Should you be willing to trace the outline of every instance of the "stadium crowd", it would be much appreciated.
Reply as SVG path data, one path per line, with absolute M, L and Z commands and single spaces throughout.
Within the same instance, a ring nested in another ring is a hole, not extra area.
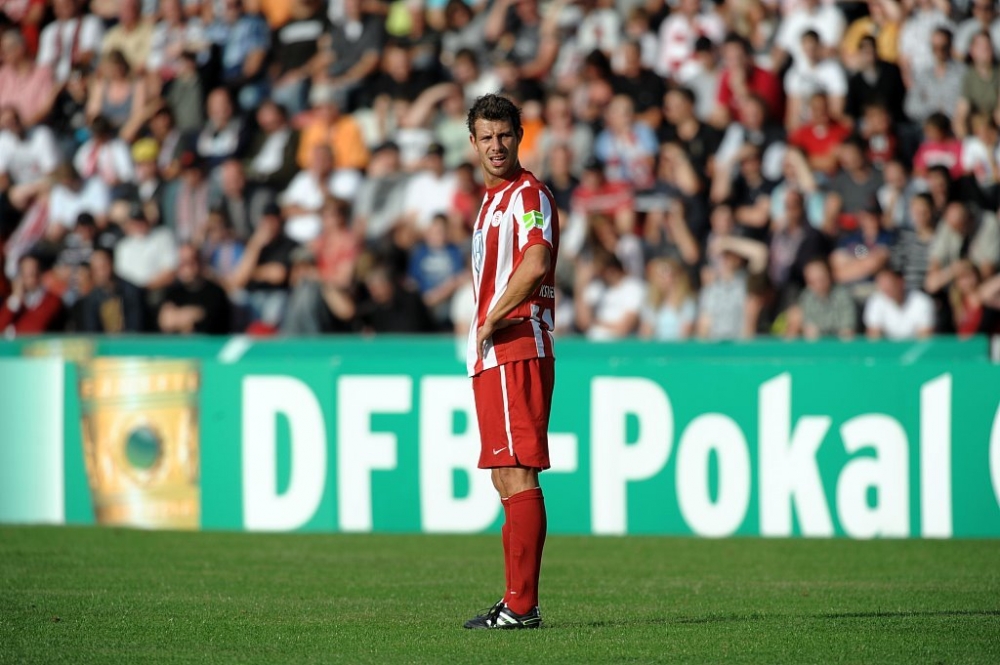
M 994 331 L 1000 306 L 1000 18 L 993 0 L 877 0 L 838 3 L 818 0 L 190 0 L 4 0 L 0 5 L 0 329 L 8 336 L 51 331 L 284 334 L 463 331 L 472 315 L 467 261 L 470 233 L 483 193 L 466 126 L 466 108 L 480 94 L 501 90 L 523 108 L 522 164 L 548 183 L 560 210 L 557 331 L 602 340 L 636 336 L 657 339 L 741 339 L 759 335 L 911 338 L 936 333 Z

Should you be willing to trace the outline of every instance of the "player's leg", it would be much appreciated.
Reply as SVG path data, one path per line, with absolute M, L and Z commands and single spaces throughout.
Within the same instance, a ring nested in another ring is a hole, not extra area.
M 502 484 L 509 497 L 509 553 L 508 563 L 510 582 L 506 604 L 516 615 L 526 615 L 534 611 L 538 604 L 538 594 L 540 567 L 547 529 L 547 521 L 543 495 L 538 483 L 538 469 L 522 467 L 511 467 L 499 469 Z
M 504 555 L 505 587 L 503 602 L 507 602 L 511 586 L 510 543 L 510 522 L 511 522 L 509 501 L 500 479 L 499 469 L 495 468 L 491 470 L 491 478 L 494 485 L 499 494 L 504 514 L 504 522 L 501 529 L 503 551 Z

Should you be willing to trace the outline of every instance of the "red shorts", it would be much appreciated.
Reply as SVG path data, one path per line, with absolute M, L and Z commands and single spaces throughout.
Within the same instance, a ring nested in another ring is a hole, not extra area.
M 473 378 L 473 388 L 481 438 L 480 468 L 511 467 L 517 466 L 540 469 L 549 469 L 548 428 L 554 382 L 554 360 L 550 358 L 514 361 L 484 371 Z

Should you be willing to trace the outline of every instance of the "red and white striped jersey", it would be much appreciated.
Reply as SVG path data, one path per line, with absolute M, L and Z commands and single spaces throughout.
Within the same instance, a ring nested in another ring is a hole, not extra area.
M 513 361 L 554 356 L 552 332 L 554 328 L 555 268 L 559 234 L 558 215 L 551 192 L 532 174 L 522 168 L 514 178 L 487 190 L 474 228 L 472 246 L 472 266 L 475 301 L 475 314 L 470 328 L 467 350 L 467 366 L 470 377 L 485 370 Z M 551 252 L 551 266 L 537 291 L 511 312 L 507 318 L 524 318 L 523 322 L 497 331 L 485 345 L 482 361 L 477 358 L 477 331 L 485 323 L 487 316 L 506 291 L 511 276 L 520 264 L 527 248 L 539 244 L 547 246 Z

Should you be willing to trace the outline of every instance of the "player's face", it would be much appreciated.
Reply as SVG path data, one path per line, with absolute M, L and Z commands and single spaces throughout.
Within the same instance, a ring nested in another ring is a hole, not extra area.
M 469 138 L 479 157 L 484 173 L 484 180 L 488 186 L 493 186 L 514 172 L 518 165 L 518 148 L 523 132 L 515 132 L 509 121 L 494 121 L 482 119 L 477 119 L 474 124 L 475 134 Z

